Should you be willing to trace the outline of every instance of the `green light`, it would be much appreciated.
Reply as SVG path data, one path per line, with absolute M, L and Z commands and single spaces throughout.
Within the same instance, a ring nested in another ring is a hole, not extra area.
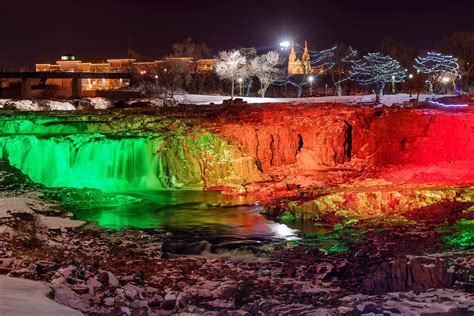
M 474 248 L 474 220 L 461 219 L 459 222 L 452 226 L 445 226 L 438 229 L 437 232 L 443 235 L 444 242 L 448 245 L 455 246 L 459 246 L 467 248 Z
M 237 147 L 230 144 L 224 139 L 205 131 L 190 131 L 188 126 L 178 120 L 158 119 L 152 116 L 75 116 L 51 117 L 36 115 L 14 115 L 0 118 L 0 159 L 8 159 L 11 165 L 19 169 L 35 182 L 43 184 L 48 187 L 93 188 L 109 191 L 118 191 L 132 189 L 201 189 L 205 186 L 228 184 L 240 185 L 258 178 L 259 173 L 253 159 L 244 155 Z

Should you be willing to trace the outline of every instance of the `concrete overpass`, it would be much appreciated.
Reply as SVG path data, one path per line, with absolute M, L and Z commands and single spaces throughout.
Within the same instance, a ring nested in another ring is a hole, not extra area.
M 82 97 L 82 79 L 131 79 L 131 73 L 110 73 L 88 72 L 0 72 L 0 79 L 21 79 L 21 92 L 22 98 L 26 99 L 31 98 L 31 79 L 39 79 L 43 82 L 50 78 L 57 79 L 71 79 L 72 98 L 78 98 Z

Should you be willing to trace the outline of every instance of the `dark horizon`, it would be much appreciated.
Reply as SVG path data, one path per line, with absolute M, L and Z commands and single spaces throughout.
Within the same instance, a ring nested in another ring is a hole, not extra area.
M 243 47 L 255 47 L 261 51 L 277 48 L 278 42 L 288 39 L 300 43 L 307 39 L 311 49 L 323 49 L 340 42 L 346 43 L 360 50 L 377 49 L 384 38 L 390 38 L 418 49 L 431 49 L 442 38 L 456 31 L 473 31 L 472 15 L 474 0 L 457 0 L 455 5 L 435 4 L 431 1 L 410 1 L 404 0 L 382 4 L 375 0 L 359 1 L 320 1 L 317 5 L 312 1 L 304 0 L 296 2 L 282 1 L 243 1 L 226 3 L 211 0 L 166 2 L 145 0 L 129 1 L 114 1 L 110 0 L 96 1 L 87 0 L 66 2 L 57 0 L 37 1 L 25 4 L 21 1 L 2 0 L 0 4 L 0 16 L 4 24 L 12 27 L 3 31 L 3 48 L 0 54 L 0 65 L 6 68 L 33 67 L 35 63 L 53 63 L 62 54 L 71 52 L 81 60 L 97 60 L 126 57 L 131 36 L 131 48 L 140 54 L 143 60 L 157 59 L 171 52 L 172 44 L 189 37 L 198 42 L 205 42 L 215 53 L 219 50 Z

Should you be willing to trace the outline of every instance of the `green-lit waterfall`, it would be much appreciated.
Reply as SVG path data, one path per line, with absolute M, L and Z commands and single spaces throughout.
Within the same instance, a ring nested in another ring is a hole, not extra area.
M 108 191 L 181 188 L 193 189 L 226 184 L 240 184 L 256 179 L 259 175 L 254 162 L 250 157 L 246 156 L 236 147 L 214 134 L 204 131 L 188 130 L 186 126 L 178 121 L 154 121 L 149 117 L 135 117 L 131 119 L 102 117 L 24 117 L 18 116 L 0 120 L 0 159 L 4 159 L 30 177 L 33 181 L 49 187 L 94 188 Z
M 167 179 L 160 178 L 162 165 L 157 152 L 163 140 L 157 138 L 133 138 L 109 139 L 102 135 L 74 135 L 63 137 L 39 138 L 35 136 L 12 136 L 0 138 L 0 158 L 9 160 L 12 165 L 20 169 L 34 181 L 50 187 L 93 188 L 108 190 L 121 190 L 134 188 L 141 189 L 155 189 L 167 187 L 168 183 Z
M 231 142 L 189 121 L 136 114 L 132 115 L 119 114 L 89 115 L 71 113 L 27 114 L 16 114 L 0 117 L 0 168 L 0 181 L 5 173 L 9 175 L 5 180 L 14 179 L 23 182 L 11 187 L 38 191 L 43 198 L 60 204 L 63 209 L 73 213 L 76 219 L 93 221 L 103 227 L 117 229 L 125 227 L 143 229 L 160 228 L 173 230 L 177 235 L 181 230 L 185 235 L 197 234 L 197 239 L 212 236 L 227 236 L 237 235 L 245 238 L 278 236 L 289 233 L 282 226 L 264 219 L 253 206 L 227 207 L 256 203 L 255 199 L 241 196 L 227 196 L 217 192 L 206 192 L 203 188 L 231 186 L 238 190 L 242 184 L 262 179 L 254 158 L 244 154 L 240 148 Z

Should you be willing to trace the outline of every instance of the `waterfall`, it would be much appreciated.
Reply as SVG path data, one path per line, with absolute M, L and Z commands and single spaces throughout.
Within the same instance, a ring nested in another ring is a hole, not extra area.
M 10 164 L 21 170 L 34 181 L 50 187 L 93 188 L 105 190 L 146 189 L 159 189 L 164 187 L 158 173 L 160 162 L 157 152 L 162 141 L 158 138 L 130 138 L 112 139 L 99 134 L 91 134 L 87 135 L 72 135 L 60 137 L 41 137 L 30 135 L 6 136 L 0 137 L 0 158 L 9 160 Z

